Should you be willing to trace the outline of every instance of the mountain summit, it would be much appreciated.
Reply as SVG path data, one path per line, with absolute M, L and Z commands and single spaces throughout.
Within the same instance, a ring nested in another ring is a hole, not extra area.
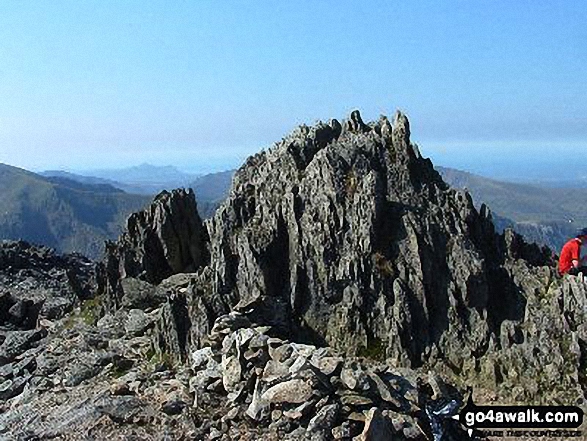
M 559 284 L 548 249 L 525 243 L 521 237 L 509 231 L 502 235 L 495 233 L 490 212 L 484 205 L 477 211 L 468 192 L 451 189 L 411 141 L 408 117 L 398 111 L 392 121 L 383 116 L 377 122 L 365 123 L 357 110 L 345 120 L 300 127 L 269 149 L 249 158 L 235 174 L 228 198 L 208 223 L 210 261 L 199 268 L 190 289 L 181 295 L 182 318 L 198 316 L 197 322 L 179 323 L 182 357 L 201 345 L 219 314 L 235 311 L 246 315 L 255 322 L 271 326 L 282 336 L 319 345 L 327 345 L 351 355 L 364 355 L 393 361 L 406 367 L 439 366 L 444 370 L 473 377 L 488 376 L 493 383 L 511 375 L 522 375 L 519 357 L 538 370 L 542 363 L 564 365 L 560 360 L 568 358 L 557 340 L 565 326 L 575 327 L 581 341 L 585 341 L 584 328 L 564 324 L 565 313 L 584 318 L 583 312 L 557 298 Z M 549 320 L 548 327 L 529 332 L 529 322 Z M 548 346 L 544 357 L 530 353 L 539 340 L 542 352 Z M 581 298 L 585 291 L 574 286 L 565 288 Z M 548 297 L 548 309 L 539 303 Z
M 254 156 L 236 173 L 230 196 L 210 223 L 214 285 L 233 293 L 238 299 L 237 308 L 245 310 L 251 305 L 256 305 L 288 332 L 320 341 L 356 354 L 362 349 L 368 352 L 376 347 L 388 356 L 394 356 L 419 363 L 426 348 L 439 341 L 449 323 L 431 310 L 448 311 L 449 296 L 438 293 L 453 277 L 446 267 L 447 256 L 461 257 L 465 249 L 476 249 L 475 242 L 487 227 L 481 220 L 465 195 L 450 191 L 427 159 L 421 158 L 416 147 L 411 144 L 409 122 L 403 113 L 397 112 L 392 125 L 385 116 L 374 124 L 365 124 L 357 110 L 346 121 L 299 128 L 269 151 Z M 483 274 L 480 254 L 473 259 L 463 259 L 463 280 L 457 280 L 450 295 L 458 303 L 464 304 L 466 277 Z M 463 240 L 451 238 L 458 231 Z M 413 339 L 413 326 L 419 331 Z M 473 232 L 469 224 L 478 227 Z
M 377 439 L 456 440 L 471 439 L 453 417 L 464 402 L 463 391 L 472 386 L 476 403 L 585 405 L 587 344 L 587 284 L 582 276 L 559 277 L 548 249 L 528 244 L 510 230 L 497 235 L 487 206 L 476 209 L 468 192 L 451 189 L 410 140 L 410 123 L 403 113 L 366 124 L 356 110 L 345 120 L 300 127 L 269 149 L 249 158 L 234 176 L 229 196 L 211 219 L 201 221 L 194 192 L 181 189 L 159 194 L 148 208 L 132 215 L 121 238 L 108 244 L 104 260 L 92 272 L 73 258 L 63 264 L 70 284 L 96 280 L 96 295 L 70 288 L 67 308 L 43 310 L 43 292 L 5 295 L 9 331 L 0 335 L 0 396 L 12 401 L 0 415 L 0 430 L 22 437 L 60 437 L 74 430 L 79 434 L 148 439 L 279 439 L 288 440 Z M 37 254 L 41 272 L 6 269 L 5 290 L 16 290 L 12 283 L 29 284 L 47 273 L 52 257 L 23 245 L 0 247 L 0 261 Z M 55 289 L 47 299 L 59 305 Z

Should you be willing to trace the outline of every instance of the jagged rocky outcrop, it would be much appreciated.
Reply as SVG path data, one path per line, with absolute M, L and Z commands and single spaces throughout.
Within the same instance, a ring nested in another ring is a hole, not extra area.
M 0 398 L 0 433 L 22 438 L 63 437 L 72 430 L 85 435 L 147 439 L 310 439 L 315 440 L 432 439 L 434 427 L 438 439 L 469 439 L 458 423 L 434 409 L 450 404 L 456 412 L 467 386 L 472 386 L 476 402 L 585 405 L 587 354 L 587 281 L 581 276 L 559 277 L 550 250 L 528 243 L 510 230 L 496 234 L 488 207 L 476 210 L 468 193 L 450 189 L 410 140 L 410 124 L 403 113 L 366 124 L 356 110 L 347 121 L 300 127 L 269 150 L 249 158 L 235 175 L 230 195 L 212 219 L 201 224 L 193 193 L 183 190 L 161 193 L 150 207 L 129 219 L 127 232 L 115 243 L 108 244 L 106 259 L 98 265 L 98 295 L 63 318 L 46 319 L 29 330 L 9 331 L 0 345 Z
M 198 214 L 195 197 L 192 190 L 179 189 L 159 194 L 147 208 L 130 216 L 127 222 L 127 229 L 117 242 L 106 244 L 105 258 L 98 266 L 98 292 L 102 296 L 106 308 L 112 311 L 121 308 L 151 308 L 162 306 L 154 347 L 160 353 L 167 353 L 177 360 L 186 361 L 188 347 L 200 347 L 202 339 L 206 336 L 216 318 L 230 309 L 230 296 L 223 297 L 210 287 L 209 252 L 209 238 L 207 230 Z
M 30 330 L 36 327 L 39 319 L 51 319 L 60 318 L 82 300 L 90 298 L 95 290 L 95 274 L 93 262 L 78 254 L 60 255 L 50 248 L 35 246 L 23 241 L 2 241 L 0 245 L 0 328 L 10 330 Z
M 170 192 L 164 191 L 157 196 L 151 205 L 142 211 L 133 214 L 128 218 L 125 233 L 115 242 L 106 242 L 106 257 L 103 265 L 101 278 L 102 290 L 108 292 L 107 298 L 115 308 L 119 305 L 124 294 L 120 281 L 125 278 L 137 278 L 152 284 L 157 284 L 173 274 L 193 272 L 209 263 L 209 257 L 207 247 L 208 235 L 198 214 L 195 198 L 192 190 L 177 189 Z
M 170 352 L 184 360 L 189 352 L 202 346 L 215 318 L 232 310 L 244 313 L 253 321 L 273 327 L 280 335 L 297 341 L 332 347 L 348 354 L 394 361 L 397 365 L 415 368 L 424 366 L 494 384 L 506 379 L 509 360 L 515 360 L 521 347 L 535 354 L 533 336 L 523 334 L 533 320 L 543 320 L 531 311 L 543 309 L 544 298 L 557 298 L 562 285 L 553 267 L 551 251 L 527 243 L 512 231 L 496 235 L 488 207 L 482 206 L 477 212 L 468 193 L 449 188 L 412 142 L 408 118 L 399 111 L 391 122 L 385 117 L 367 125 L 357 110 L 346 120 L 300 127 L 271 148 L 249 158 L 235 174 L 229 197 L 207 224 L 209 264 L 190 276 L 190 283 L 168 297 L 168 311 L 162 325 L 158 348 L 181 348 Z M 557 345 L 569 326 L 555 321 L 543 332 L 552 339 L 548 359 L 569 359 L 568 344 Z M 574 305 L 553 309 L 547 314 L 572 316 L 584 321 L 585 311 Z M 578 359 L 584 359 L 584 343 L 577 343 Z M 578 377 L 579 364 L 575 363 L 569 378 Z M 575 340 L 584 342 L 580 328 L 575 329 Z M 536 376 L 541 369 L 538 355 L 534 356 Z M 581 385 L 571 388 L 580 395 Z
M 504 240 L 495 234 L 490 219 L 475 209 L 468 194 L 448 188 L 427 159 L 422 158 L 410 140 L 410 127 L 406 116 L 398 112 L 392 124 L 385 118 L 368 126 L 355 111 L 348 121 L 299 128 L 269 151 L 254 156 L 236 173 L 231 194 L 210 223 L 211 257 L 215 289 L 236 293 L 238 310 L 255 307 L 274 325 L 282 326 L 284 332 L 344 350 L 350 354 L 378 352 L 380 356 L 395 359 L 402 364 L 416 366 L 435 360 L 445 360 L 464 345 L 473 353 L 484 353 L 491 338 L 498 338 L 503 320 L 523 319 L 519 289 L 502 265 L 508 257 Z M 547 264 L 549 256 L 537 249 L 533 264 Z

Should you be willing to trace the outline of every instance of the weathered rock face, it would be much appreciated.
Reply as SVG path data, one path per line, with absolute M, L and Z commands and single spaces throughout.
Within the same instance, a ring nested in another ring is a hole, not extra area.
M 39 318 L 51 319 L 60 318 L 82 300 L 91 297 L 95 288 L 94 263 L 80 255 L 57 255 L 52 249 L 30 245 L 26 242 L 5 241 L 0 244 L 0 326 L 9 329 L 34 329 Z
M 124 293 L 119 281 L 128 277 L 137 278 L 153 284 L 157 284 L 173 274 L 193 272 L 209 263 L 209 255 L 207 249 L 208 235 L 198 214 L 195 198 L 192 190 L 179 189 L 168 192 L 164 191 L 157 196 L 152 204 L 143 211 L 135 213 L 128 218 L 126 231 L 116 243 L 106 243 L 106 257 L 103 265 L 102 280 L 103 290 L 107 292 L 107 299 L 113 306 L 118 307 Z
M 116 243 L 107 243 L 105 260 L 99 265 L 99 291 L 103 296 L 107 310 L 114 311 L 120 308 L 152 309 L 161 306 L 161 311 L 156 321 L 153 339 L 154 349 L 160 354 L 166 354 L 178 361 L 185 361 L 188 348 L 199 347 L 203 338 L 208 334 L 215 318 L 231 310 L 231 295 L 223 296 L 211 288 L 210 282 L 208 233 L 199 216 L 193 191 L 180 189 L 159 194 L 146 210 L 131 215 L 127 222 L 127 229 Z
M 230 309 L 228 301 L 214 292 L 208 282 L 210 273 L 207 268 L 196 274 L 183 274 L 173 276 L 163 281 L 156 289 L 166 298 L 166 302 L 162 305 L 161 315 L 157 323 L 154 347 L 161 354 L 165 353 L 176 360 L 185 362 L 190 349 L 201 347 L 208 334 L 212 328 L 215 318 L 223 314 Z
M 211 239 L 211 260 L 216 291 L 236 293 L 238 310 L 255 309 L 272 325 L 282 326 L 284 332 L 342 349 L 351 354 L 363 353 L 396 359 L 401 363 L 416 366 L 432 360 L 449 357 L 464 346 L 474 353 L 484 353 L 492 336 L 498 337 L 503 320 L 523 320 L 523 301 L 516 283 L 502 266 L 508 257 L 505 241 L 496 235 L 486 209 L 478 214 L 468 194 L 448 189 L 428 160 L 420 157 L 416 147 L 411 144 L 409 122 L 399 111 L 391 125 L 386 118 L 367 126 L 355 110 L 348 121 L 299 128 L 269 151 L 254 156 L 236 173 L 229 198 L 209 224 Z M 547 264 L 547 254 L 536 248 L 532 265 Z
M 562 284 L 552 267 L 551 252 L 526 243 L 511 231 L 496 235 L 487 206 L 477 211 L 467 193 L 449 189 L 427 159 L 422 158 L 410 139 L 409 120 L 398 111 L 392 123 L 385 117 L 367 125 L 356 110 L 347 121 L 299 128 L 268 151 L 249 158 L 235 176 L 229 198 L 206 225 L 206 233 L 196 215 L 185 214 L 196 207 L 191 193 L 177 192 L 160 196 L 148 210 L 130 219 L 128 232 L 111 249 L 106 264 L 111 305 L 129 308 L 162 307 L 153 338 L 155 349 L 183 362 L 191 351 L 203 346 L 216 318 L 233 310 L 245 314 L 248 320 L 272 327 L 278 335 L 363 356 L 417 368 L 424 365 L 494 389 L 523 371 L 518 361 L 524 358 L 528 382 L 521 391 L 508 386 L 513 395 L 531 397 L 538 386 L 544 361 L 552 366 L 551 378 L 564 372 L 566 386 L 579 376 L 585 357 L 585 336 L 580 324 L 573 329 L 556 317 L 573 317 L 574 323 L 585 322 L 584 291 L 574 288 L 575 303 L 557 300 L 568 287 Z M 193 250 L 181 259 L 172 259 L 164 250 Z M 579 397 L 584 380 L 564 389 Z M 543 357 L 539 356 L 543 342 L 550 349 Z M 175 273 L 188 273 L 162 282 L 163 278 Z
M 587 281 L 581 276 L 558 277 L 548 250 L 529 245 L 510 231 L 496 235 L 487 206 L 476 211 L 468 194 L 449 189 L 411 141 L 408 119 L 399 112 L 391 124 L 385 117 L 367 125 L 355 111 L 347 121 L 300 128 L 269 151 L 251 157 L 236 175 L 230 197 L 204 227 L 197 214 L 193 193 L 180 190 L 159 195 L 150 208 L 129 218 L 128 231 L 110 249 L 97 274 L 106 308 L 95 298 L 61 317 L 80 300 L 91 297 L 92 265 L 78 257 L 55 257 L 51 252 L 19 244 L 6 246 L 0 254 L 0 435 L 17 439 L 66 437 L 72 431 L 84 436 L 137 439 L 434 439 L 468 439 L 460 424 L 450 418 L 461 404 L 463 387 L 472 385 L 476 403 L 482 402 L 585 405 L 587 345 Z M 36 286 L 45 290 L 43 303 L 28 296 Z M 447 386 L 442 377 L 462 390 Z
M 587 385 L 587 281 L 581 276 L 565 276 L 561 281 L 551 268 L 529 268 L 518 261 L 510 261 L 504 266 L 524 294 L 524 320 L 507 320 L 503 322 L 497 339 L 492 339 L 486 353 L 475 362 L 475 357 L 465 357 L 469 354 L 463 354 L 464 362 L 460 364 L 462 377 L 484 385 L 489 390 L 507 390 L 512 399 L 521 402 L 559 403 L 578 403 L 586 407 Z

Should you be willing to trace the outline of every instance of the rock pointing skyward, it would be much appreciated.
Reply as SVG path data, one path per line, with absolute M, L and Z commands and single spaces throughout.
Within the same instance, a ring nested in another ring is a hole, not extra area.
M 345 120 L 300 127 L 269 149 L 249 158 L 235 175 L 229 196 L 210 221 L 201 222 L 192 191 L 177 190 L 160 194 L 149 208 L 130 217 L 127 230 L 116 243 L 108 244 L 106 258 L 97 267 L 97 297 L 82 304 L 80 314 L 52 323 L 47 336 L 35 337 L 33 354 L 11 357 L 9 367 L 28 356 L 46 360 L 46 346 L 60 354 L 59 348 L 70 347 L 82 362 L 61 356 L 74 366 L 65 374 L 46 368 L 41 374 L 31 367 L 26 375 L 41 376 L 47 381 L 36 380 L 0 418 L 0 425 L 12 424 L 12 434 L 30 432 L 41 438 L 64 433 L 67 419 L 81 433 L 101 433 L 157 439 L 221 439 L 453 439 L 469 439 L 465 431 L 449 416 L 433 417 L 435 406 L 463 402 L 463 391 L 471 385 L 476 401 L 491 399 L 504 403 L 585 405 L 587 350 L 587 283 L 580 277 L 558 277 L 549 250 L 530 245 L 512 231 L 496 235 L 488 207 L 476 210 L 468 193 L 451 189 L 412 143 L 408 118 L 399 111 L 393 118 L 366 124 L 356 110 Z M 23 417 L 22 405 L 32 417 Z
M 514 292 L 504 290 L 511 280 L 498 269 L 505 255 L 489 221 L 477 213 L 468 195 L 448 189 L 427 159 L 421 159 L 411 141 L 408 119 L 398 111 L 392 126 L 384 119 L 367 126 L 356 110 L 347 121 L 300 128 L 269 151 L 252 157 L 236 174 L 228 201 L 220 208 L 210 224 L 213 276 L 215 289 L 233 293 L 238 300 L 236 308 L 243 311 L 252 306 L 273 324 L 282 327 L 286 335 L 294 335 L 342 349 L 349 354 L 376 351 L 403 364 L 417 366 L 432 357 L 448 355 L 453 349 L 450 341 L 467 334 L 466 346 L 477 352 L 488 345 L 490 332 L 498 330 L 503 320 L 521 312 L 489 307 L 516 301 Z

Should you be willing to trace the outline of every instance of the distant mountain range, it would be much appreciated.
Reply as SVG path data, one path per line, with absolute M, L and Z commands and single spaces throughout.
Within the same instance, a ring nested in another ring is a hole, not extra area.
M 483 203 L 489 206 L 493 213 L 494 221 L 498 229 L 512 227 L 528 239 L 548 246 L 558 253 L 566 240 L 574 235 L 578 229 L 587 226 L 587 205 L 583 202 L 587 196 L 587 188 L 550 188 L 543 186 L 505 182 L 487 178 L 455 169 L 440 167 L 436 167 L 448 184 L 455 188 L 466 189 L 470 192 L 477 206 Z
M 202 175 L 184 173 L 175 167 L 171 166 L 155 166 L 147 164 L 143 164 L 138 166 L 121 169 L 107 169 L 82 172 L 89 174 L 84 174 L 55 170 L 40 172 L 43 176 L 53 178 L 63 178 L 85 184 L 98 185 L 107 185 L 121 190 L 125 192 L 153 196 L 164 190 L 170 190 L 176 188 L 192 188 L 196 195 L 200 215 L 204 218 L 210 217 L 219 205 L 227 196 L 231 183 L 234 170 L 230 170 Z
M 93 176 L 61 171 L 48 171 L 37 174 L 11 166 L 0 164 L 0 181 L 3 191 L 0 197 L 0 239 L 23 239 L 53 247 L 62 252 L 77 251 L 94 258 L 99 257 L 103 251 L 103 240 L 116 238 L 129 214 L 142 208 L 160 191 L 180 187 L 193 188 L 196 195 L 200 216 L 209 218 L 228 194 L 235 170 L 203 175 L 190 175 L 172 167 L 159 167 L 145 164 L 120 170 L 97 170 Z M 494 221 L 498 231 L 510 226 L 531 241 L 547 245 L 557 252 L 568 238 L 574 235 L 577 229 L 587 225 L 587 207 L 584 203 L 587 188 L 550 188 L 534 185 L 505 182 L 446 167 L 436 167 L 448 184 L 456 188 L 469 190 L 477 206 L 484 202 L 492 210 Z
M 133 166 L 119 169 L 98 169 L 88 170 L 81 174 L 115 181 L 124 182 L 150 183 L 169 182 L 174 182 L 189 181 L 199 176 L 198 174 L 193 174 L 184 172 L 173 166 L 157 166 L 146 163 L 137 166 Z
M 532 185 L 554 188 L 578 188 L 587 189 L 587 176 L 580 176 L 576 178 L 562 179 L 559 178 L 555 179 L 540 179 L 524 181 L 519 181 Z
M 131 193 L 154 195 L 165 189 L 170 189 L 182 187 L 188 187 L 190 183 L 198 179 L 201 175 L 185 173 L 173 166 L 156 166 L 148 164 L 141 164 L 141 165 L 118 169 L 99 169 L 76 172 L 67 172 L 59 170 L 51 170 L 40 173 L 44 176 L 56 177 L 63 177 L 86 183 L 95 184 L 102 183 L 112 185 L 125 191 Z
M 204 218 L 208 218 L 212 216 L 217 208 L 228 195 L 235 170 L 229 170 L 221 172 L 209 174 L 198 177 L 195 181 L 191 182 L 188 186 L 194 190 L 197 199 L 200 215 Z
M 199 176 L 185 174 L 172 167 L 141 166 L 117 171 L 103 171 L 100 176 L 89 176 L 61 171 L 49 171 L 38 174 L 0 163 L 0 187 L 3 191 L 0 195 L 0 239 L 20 239 L 54 248 L 61 252 L 79 252 L 91 258 L 102 256 L 105 240 L 118 238 L 128 215 L 141 209 L 151 201 L 154 196 L 163 190 L 170 190 L 177 187 L 191 187 L 196 192 L 199 212 L 204 217 L 210 217 L 227 194 L 234 171 Z M 193 180 L 185 182 L 189 178 Z
M 152 198 L 142 195 L 128 194 L 113 186 L 105 183 L 93 184 L 79 182 L 62 176 L 46 177 L 16 167 L 0 164 L 0 235 L 0 239 L 21 239 L 49 246 L 64 252 L 80 252 L 91 257 L 98 257 L 103 251 L 103 241 L 118 236 L 128 214 L 145 206 Z

